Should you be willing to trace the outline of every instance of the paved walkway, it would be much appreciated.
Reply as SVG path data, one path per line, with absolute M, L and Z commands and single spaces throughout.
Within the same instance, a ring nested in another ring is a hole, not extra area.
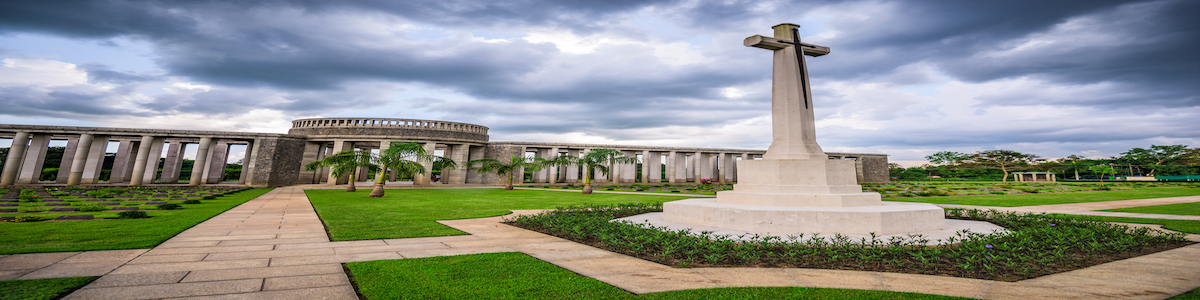
M 1161 299 L 1200 287 L 1200 244 L 1015 283 L 936 276 L 858 271 L 781 268 L 673 268 L 499 223 L 502 217 L 442 221 L 438 222 L 471 234 L 462 236 L 335 242 L 329 242 L 321 222 L 300 188 L 279 188 L 187 230 L 151 250 L 124 250 L 128 261 L 65 299 L 358 299 L 340 264 L 346 262 L 498 252 L 521 252 L 637 294 L 688 289 L 745 286 L 796 286 L 898 291 L 993 299 L 1101 299 L 1108 298 Z M 84 264 L 97 254 L 84 253 L 46 254 L 66 257 L 59 264 L 78 256 L 74 263 Z M 52 264 L 21 275 L 48 274 Z M 15 259 L 16 255 L 0 258 L 0 262 Z

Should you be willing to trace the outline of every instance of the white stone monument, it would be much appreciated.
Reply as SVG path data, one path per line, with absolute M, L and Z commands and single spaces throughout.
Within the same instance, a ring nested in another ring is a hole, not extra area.
M 772 50 L 774 54 L 772 96 L 773 141 L 762 160 L 742 160 L 738 162 L 739 177 L 733 191 L 718 192 L 716 198 L 679 200 L 664 204 L 663 220 L 672 223 L 765 234 L 816 233 L 858 235 L 875 234 L 886 235 L 943 230 L 946 226 L 943 209 L 932 204 L 916 203 L 883 203 L 878 193 L 864 193 L 857 183 L 853 161 L 829 159 L 816 142 L 811 91 L 803 55 L 818 56 L 829 54 L 829 48 L 799 42 L 798 25 L 784 23 L 774 26 L 774 38 L 755 35 L 744 40 L 746 46 Z

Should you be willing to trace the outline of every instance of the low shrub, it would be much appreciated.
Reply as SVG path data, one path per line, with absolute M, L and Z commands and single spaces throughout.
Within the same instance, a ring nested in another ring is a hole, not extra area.
M 161 204 L 156 206 L 156 208 L 164 210 L 172 210 L 181 208 L 181 205 L 177 204 L 169 203 L 167 204 Z
M 189 199 L 191 200 L 187 200 L 183 201 L 183 204 L 199 204 L 203 203 L 199 200 L 193 199 Z
M 144 211 L 123 211 L 119 213 L 118 214 L 118 218 L 123 219 L 128 219 L 149 218 L 148 214 Z
M 612 222 L 612 219 L 661 210 L 661 203 L 561 208 L 534 215 L 517 216 L 506 220 L 508 224 L 556 236 L 607 250 L 677 267 L 773 267 L 838 269 L 910 273 L 1011 281 L 1022 280 L 1193 244 L 1180 233 L 1165 233 L 1147 228 L 1135 228 L 1094 220 L 1052 215 L 957 209 L 946 209 L 946 218 L 992 222 L 1006 228 L 1008 232 L 984 234 L 964 230 L 936 245 L 926 245 L 931 241 L 921 236 L 857 239 L 841 235 L 823 236 L 796 235 L 785 238 L 759 235 L 719 236 L 710 232 L 674 231 L 644 223 Z
M 12 221 L 11 219 L 10 222 L 35 222 L 39 221 L 48 220 L 52 218 L 42 215 L 24 215 L 15 217 Z
M 209 196 L 205 196 L 201 199 L 207 200 L 211 200 L 216 199 L 216 196 L 208 195 Z

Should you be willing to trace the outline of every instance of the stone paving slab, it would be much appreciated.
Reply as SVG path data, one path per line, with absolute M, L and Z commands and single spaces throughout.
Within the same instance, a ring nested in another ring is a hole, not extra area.
M 0 257 L 0 280 L 18 280 L 52 278 L 95 276 L 100 276 L 108 273 L 146 252 L 146 248 L 132 250 L 118 250 L 71 252 L 19 254 Z

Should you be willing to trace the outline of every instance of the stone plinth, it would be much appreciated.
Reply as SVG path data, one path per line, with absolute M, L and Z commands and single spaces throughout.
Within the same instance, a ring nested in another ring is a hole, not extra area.
M 718 192 L 716 199 L 690 199 L 664 203 L 663 220 L 676 223 L 719 228 L 762 234 L 837 233 L 855 235 L 877 234 L 882 235 L 941 230 L 945 229 L 944 210 L 934 205 L 921 203 L 883 203 L 878 193 L 864 193 L 859 185 L 855 184 L 853 161 L 822 159 L 739 160 L 737 168 L 744 171 L 741 181 L 730 191 Z

